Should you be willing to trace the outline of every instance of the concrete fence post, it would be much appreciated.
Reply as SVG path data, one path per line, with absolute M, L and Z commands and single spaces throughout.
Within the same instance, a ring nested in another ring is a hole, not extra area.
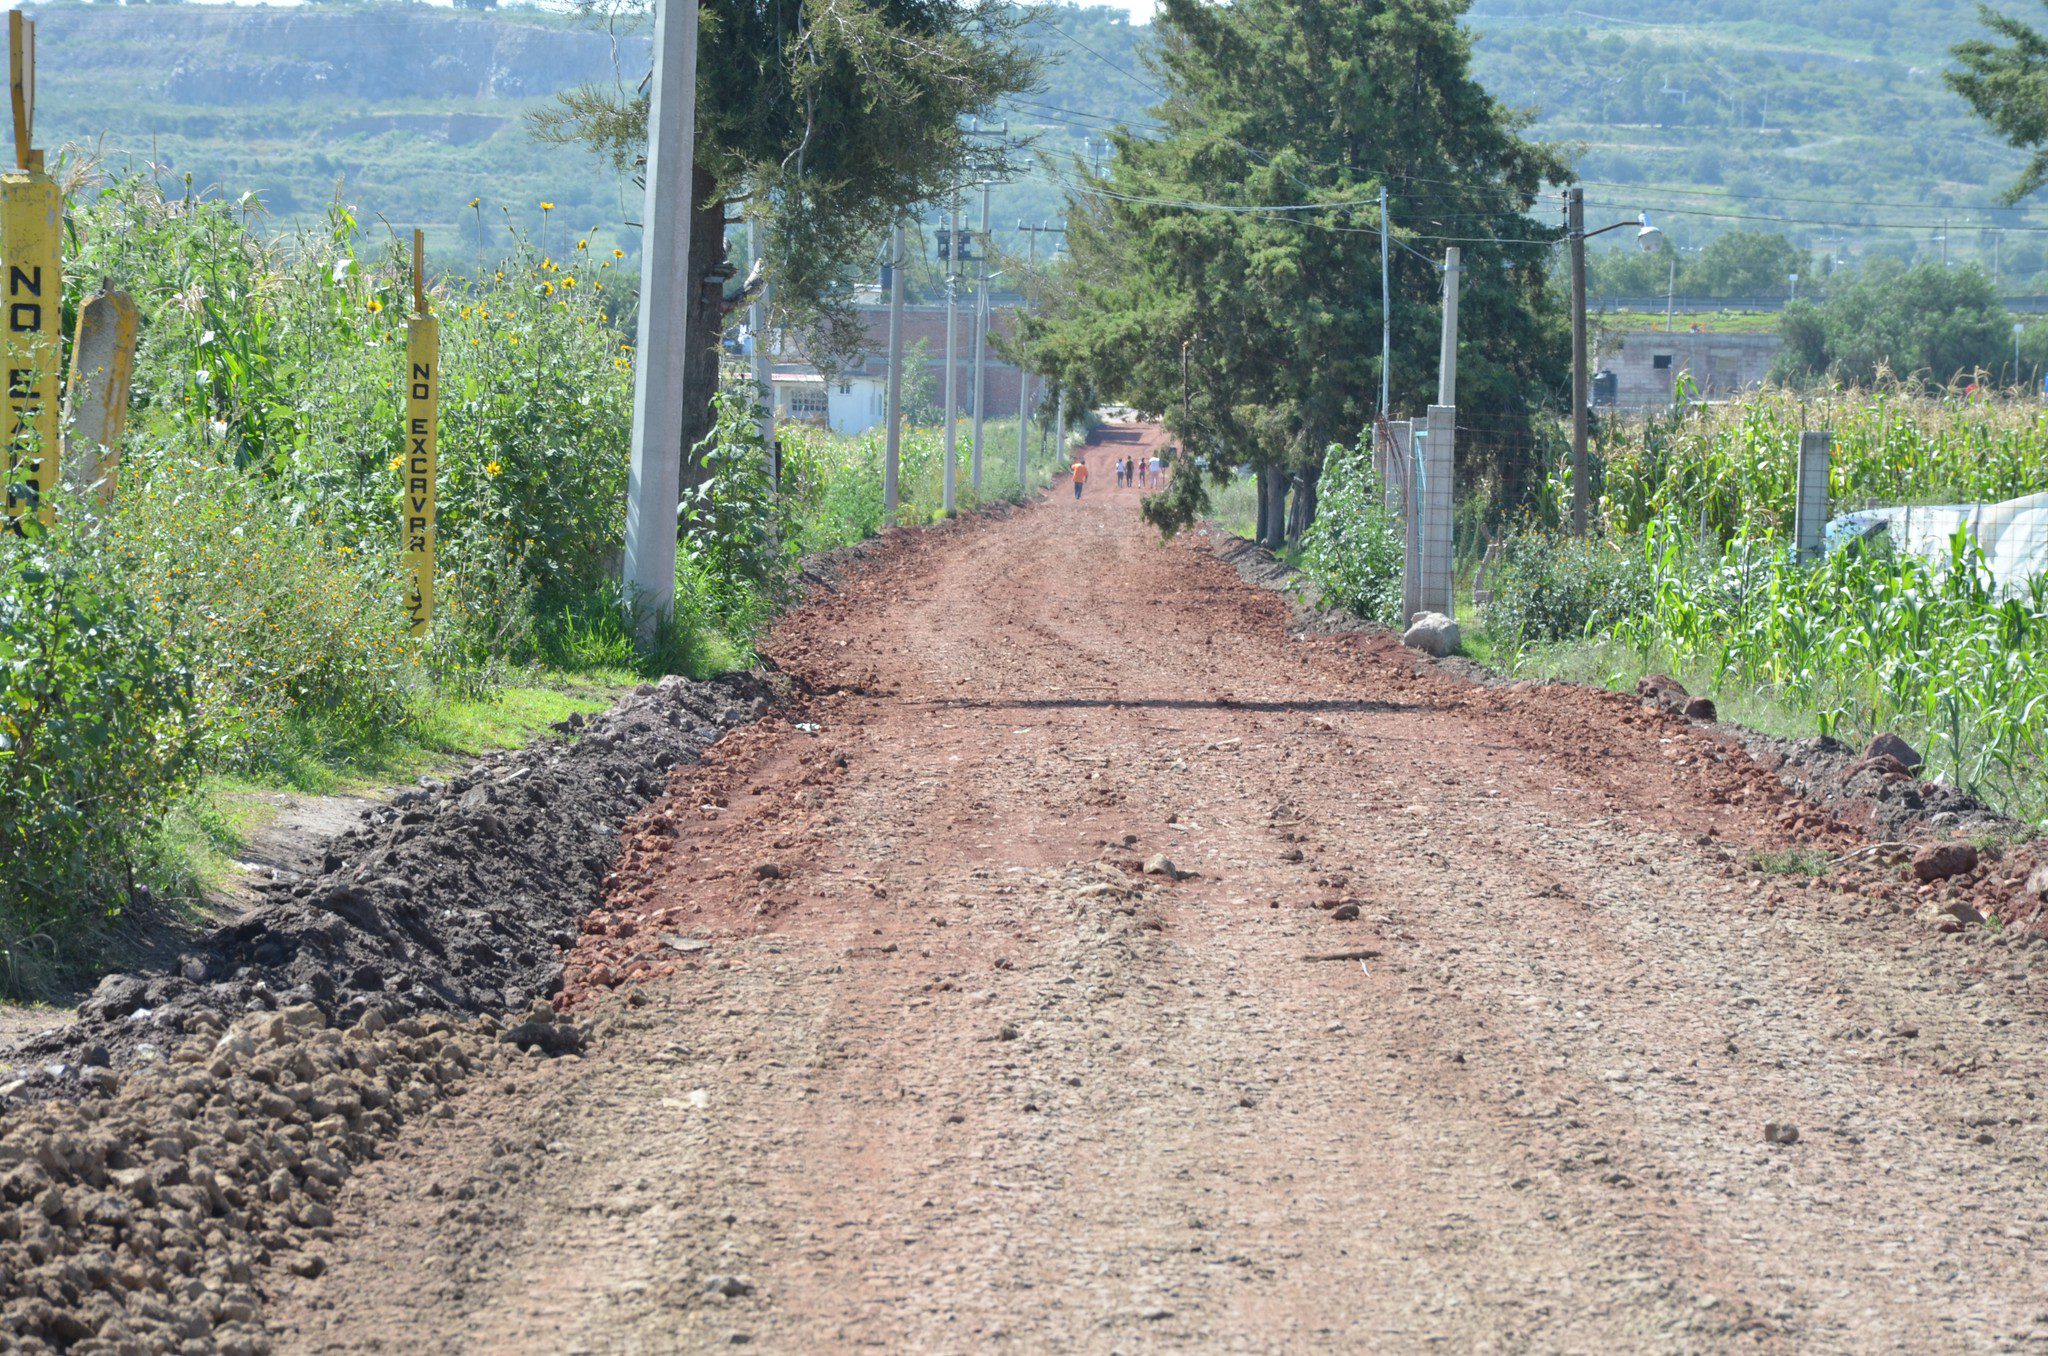
M 1399 628 L 1405 629 L 1414 616 L 1425 609 L 1422 600 L 1421 472 L 1429 441 L 1427 424 L 1417 421 L 1394 421 L 1392 426 L 1396 435 L 1395 457 L 1400 470 L 1398 505 L 1404 528 L 1403 599 Z
M 1796 559 L 1803 563 L 1818 560 L 1823 553 L 1825 531 L 1829 509 L 1829 483 L 1832 434 L 1826 431 L 1803 431 L 1800 436 L 1794 511 L 1794 545 Z
M 1420 534 L 1419 568 L 1420 610 L 1440 613 L 1448 618 L 1454 615 L 1453 488 L 1455 457 L 1455 407 L 1431 406 L 1427 418 L 1428 435 L 1426 448 L 1417 455 L 1419 470 L 1417 499 Z

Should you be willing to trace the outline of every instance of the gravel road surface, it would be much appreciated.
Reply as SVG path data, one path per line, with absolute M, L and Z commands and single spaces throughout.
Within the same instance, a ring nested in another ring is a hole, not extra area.
M 1896 870 L 1798 881 L 1756 865 L 1801 837 L 1851 847 L 1854 832 L 1806 815 L 1727 737 L 1612 695 L 1555 687 L 1471 685 L 1374 635 L 1292 635 L 1285 600 L 1245 583 L 1195 535 L 1161 545 L 1105 463 L 1156 435 L 1123 428 L 1079 504 L 1062 489 L 1027 512 L 896 537 L 778 629 L 766 648 L 804 693 L 785 713 L 727 736 L 626 831 L 623 863 L 570 960 L 566 1004 L 611 1029 L 586 1057 L 530 1062 L 413 1127 L 340 1193 L 326 1275 L 284 1282 L 268 1311 L 279 1345 L 300 1351 L 672 1352 L 747 1342 L 768 1350 L 1942 1351 L 2031 1349 L 2048 1339 L 2042 949 L 1977 927 L 1948 936 L 1901 908 Z

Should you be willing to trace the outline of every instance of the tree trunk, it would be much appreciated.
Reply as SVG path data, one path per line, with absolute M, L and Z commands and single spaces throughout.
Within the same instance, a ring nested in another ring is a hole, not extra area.
M 1262 465 L 1257 468 L 1255 475 L 1255 489 L 1256 511 L 1253 542 L 1263 545 L 1267 541 L 1270 506 L 1270 497 L 1268 483 L 1269 468 Z
M 685 419 L 680 454 L 682 461 L 681 483 L 686 492 L 704 479 L 701 461 L 693 451 L 716 424 L 712 403 L 718 387 L 722 340 L 726 319 L 722 283 L 729 270 L 725 239 L 725 204 L 713 175 L 701 165 L 694 165 L 692 179 L 691 224 L 688 277 L 690 283 L 684 379 Z
M 1276 553 L 1284 547 L 1286 538 L 1286 508 L 1288 477 L 1282 468 L 1270 465 L 1261 470 L 1262 500 L 1266 506 L 1263 516 L 1265 530 L 1260 543 Z
M 1290 519 L 1288 536 L 1291 543 L 1298 545 L 1314 522 L 1317 508 L 1319 479 L 1321 470 L 1319 465 L 1308 468 L 1297 476 L 1293 510 Z

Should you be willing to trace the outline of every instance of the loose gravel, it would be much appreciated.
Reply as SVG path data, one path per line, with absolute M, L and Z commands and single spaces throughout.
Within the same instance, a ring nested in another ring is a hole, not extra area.
M 561 988 L 563 958 L 619 861 L 619 826 L 667 789 L 670 770 L 694 762 L 721 733 L 764 715 L 777 694 L 768 679 L 743 674 L 700 683 L 674 677 L 640 687 L 593 720 L 573 717 L 557 729 L 573 738 L 482 759 L 448 781 L 424 780 L 333 840 L 315 873 L 277 884 L 253 911 L 201 939 L 168 974 L 110 975 L 80 1007 L 78 1021 L 22 1043 L 0 1090 L 8 1124 L 0 1139 L 0 1349 L 29 1352 L 258 1352 L 270 1349 L 259 1315 L 267 1277 L 320 1274 L 336 1190 L 406 1122 L 450 1110 L 450 1099 L 495 1066 L 583 1050 L 585 1030 L 558 1016 L 550 998 Z
M 724 731 L 767 712 L 774 692 L 762 678 L 741 674 L 701 683 L 675 677 L 642 686 L 590 721 L 574 716 L 562 729 L 575 738 L 481 759 L 447 782 L 430 780 L 367 812 L 361 824 L 332 841 L 317 872 L 273 887 L 269 898 L 240 919 L 209 934 L 167 974 L 124 973 L 107 977 L 79 1008 L 79 1022 L 28 1041 L 16 1051 L 17 1074 L 0 1085 L 0 1098 L 18 1102 L 91 1085 L 94 1068 L 160 1058 L 196 1018 L 305 1005 L 346 1024 L 373 1010 L 389 1018 L 424 1012 L 475 1014 L 519 1011 L 560 988 L 561 958 L 619 856 L 618 827 L 665 789 L 669 769 L 693 760 Z

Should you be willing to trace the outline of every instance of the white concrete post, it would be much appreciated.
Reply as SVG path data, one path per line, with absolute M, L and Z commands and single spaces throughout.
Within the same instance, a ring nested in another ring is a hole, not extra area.
M 1420 534 L 1420 609 L 1454 617 L 1453 491 L 1454 487 L 1456 411 L 1453 407 L 1431 406 L 1428 415 L 1427 451 L 1420 457 L 1421 473 L 1418 490 Z
M 1453 616 L 1454 562 L 1452 547 L 1452 496 L 1454 465 L 1455 409 L 1432 405 L 1427 418 L 1412 427 L 1403 505 L 1405 530 L 1402 625 L 1409 624 L 1418 613 L 1433 612 Z
M 905 260 L 904 256 L 905 232 L 900 220 L 893 229 L 891 240 L 891 275 L 884 481 L 885 521 L 893 526 L 899 507 L 899 476 L 902 421 L 902 375 L 903 359 L 902 320 Z
M 754 341 L 753 371 L 763 404 L 759 424 L 771 485 L 779 487 L 780 468 L 776 437 L 776 417 L 771 362 L 767 329 L 770 303 L 769 289 L 765 281 L 751 304 L 749 322 Z M 761 238 L 763 227 L 761 218 L 757 216 L 748 224 L 750 264 L 764 267 L 765 252 Z
M 979 245 L 974 347 L 973 414 L 970 475 L 972 488 L 979 494 L 983 486 L 983 432 L 986 378 L 985 369 L 988 326 L 989 322 L 988 275 L 990 185 L 985 182 L 981 186 Z
M 1459 298 L 1461 274 L 1461 249 L 1450 245 L 1446 250 L 1438 406 L 1455 407 Z
M 1831 434 L 1825 431 L 1801 431 L 1796 475 L 1794 538 L 1796 558 L 1803 563 L 1817 560 L 1823 555 L 1825 530 L 1828 517 Z
M 681 471 L 688 308 L 695 280 L 688 276 L 696 72 L 698 0 L 659 0 L 655 16 L 654 60 L 649 107 L 641 281 L 622 582 L 640 614 L 640 632 L 645 639 L 674 606 Z
M 1020 492 L 1028 483 L 1028 431 L 1031 377 L 1029 371 L 1023 367 L 1020 354 L 1019 369 L 1017 469 Z M 1027 232 L 1029 258 L 1024 276 L 1020 279 L 1018 288 L 1020 299 L 1017 310 L 1013 340 L 1021 336 L 1026 289 L 1030 284 L 1030 276 L 1035 267 L 1035 254 L 1038 231 L 1032 229 Z M 1018 229 L 1027 230 L 1021 221 Z
M 942 508 L 946 517 L 954 516 L 957 510 L 957 361 L 956 357 L 959 232 L 960 213 L 956 194 L 950 212 L 945 281 L 947 301 L 946 316 L 943 454 L 944 458 Z
M 1399 507 L 1404 527 L 1403 602 L 1399 626 L 1404 630 L 1415 615 L 1423 610 L 1421 580 L 1422 536 L 1420 523 L 1422 462 L 1425 456 L 1429 438 L 1427 424 L 1413 421 L 1394 421 L 1401 478 L 1399 489 Z

